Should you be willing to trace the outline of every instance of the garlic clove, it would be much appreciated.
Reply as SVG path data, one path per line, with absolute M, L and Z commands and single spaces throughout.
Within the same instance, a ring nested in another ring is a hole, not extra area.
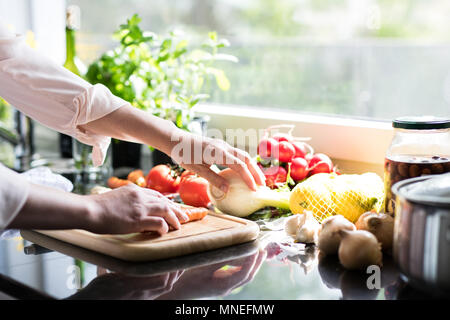
M 297 230 L 299 227 L 302 218 L 300 214 L 295 214 L 292 216 L 288 217 L 285 223 L 284 229 L 287 234 L 293 236 L 296 234 Z

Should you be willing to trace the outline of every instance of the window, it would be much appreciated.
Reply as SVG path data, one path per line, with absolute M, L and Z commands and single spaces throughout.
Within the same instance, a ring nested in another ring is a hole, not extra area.
M 210 90 L 210 102 L 234 106 L 245 105 L 261 108 L 342 115 L 389 120 L 397 116 L 431 114 L 439 116 L 447 116 L 450 109 L 450 2 L 443 0 L 261 0 L 105 0 L 101 1 L 81 0 L 67 0 L 67 3 L 80 6 L 82 14 L 79 38 L 79 55 L 87 64 L 107 49 L 113 47 L 112 32 L 132 14 L 137 13 L 144 19 L 142 24 L 145 29 L 160 33 L 174 27 L 182 27 L 194 37 L 214 30 L 231 42 L 231 46 L 225 50 L 239 58 L 239 63 L 225 63 L 221 65 L 231 82 L 230 90 L 224 92 L 211 85 Z

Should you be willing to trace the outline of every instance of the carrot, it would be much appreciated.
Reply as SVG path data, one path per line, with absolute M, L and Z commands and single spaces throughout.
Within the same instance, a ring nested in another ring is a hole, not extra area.
M 146 182 L 145 177 L 142 170 L 134 170 L 128 174 L 127 179 L 128 180 L 132 182 L 141 187 L 145 187 L 146 186 Z
M 124 186 L 128 184 L 132 183 L 132 182 L 128 180 L 120 179 L 119 178 L 112 176 L 114 177 L 110 177 L 107 182 L 108 187 L 109 187 L 113 189 L 118 188 L 122 186 Z
M 181 209 L 189 218 L 190 219 L 186 222 L 182 222 L 180 221 L 181 224 L 185 223 L 200 220 L 202 219 L 208 214 L 209 210 L 205 208 L 195 207 L 180 206 Z

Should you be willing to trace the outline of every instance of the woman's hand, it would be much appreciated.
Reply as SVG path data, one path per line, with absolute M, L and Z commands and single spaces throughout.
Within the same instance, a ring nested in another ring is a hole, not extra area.
M 114 273 L 103 273 L 91 281 L 87 286 L 66 299 L 72 300 L 79 299 L 85 300 L 85 299 L 128 300 L 153 300 L 171 291 L 174 285 L 183 273 L 183 270 L 180 270 L 164 274 L 147 277 L 143 276 L 129 276 L 124 274 Z
M 26 202 L 14 220 L 10 223 L 9 228 L 26 229 L 82 229 L 97 233 L 110 234 L 119 234 L 149 231 L 153 231 L 163 234 L 167 233 L 170 227 L 176 229 L 180 228 L 180 221 L 188 220 L 187 215 L 181 211 L 179 205 L 171 201 L 158 192 L 153 190 L 139 187 L 133 184 L 128 185 L 103 194 L 95 195 L 81 195 L 65 192 L 49 187 L 32 184 Z
M 231 291 L 252 281 L 266 258 L 267 254 L 266 250 L 258 250 L 257 252 L 247 256 L 223 262 L 194 268 L 186 270 L 174 286 L 172 290 L 161 296 L 157 299 L 194 299 L 227 296 Z
M 211 165 L 215 164 L 225 166 L 230 168 L 238 173 L 249 187 L 250 189 L 255 190 L 257 185 L 265 185 L 265 177 L 256 163 L 247 152 L 233 147 L 222 140 L 205 137 L 189 133 L 180 130 L 175 133 L 179 136 L 171 138 L 175 141 L 169 154 L 174 160 L 186 169 L 190 170 L 205 178 L 212 184 L 227 193 L 228 188 L 228 182 L 211 169 Z
M 237 172 L 251 189 L 255 191 L 256 185 L 265 185 L 265 177 L 257 165 L 245 151 L 232 147 L 224 141 L 192 134 L 178 128 L 170 121 L 162 119 L 128 105 L 120 108 L 101 118 L 80 126 L 84 130 L 99 135 L 109 136 L 118 139 L 150 145 L 170 156 L 183 167 L 193 171 L 206 179 L 215 186 L 226 192 L 228 188 L 228 184 L 226 180 L 215 173 L 210 167 L 214 164 L 226 166 Z
M 127 185 L 102 194 L 86 196 L 93 203 L 91 211 L 91 218 L 92 224 L 88 227 L 90 231 L 97 233 L 120 234 L 136 232 L 155 231 L 162 235 L 168 232 L 169 226 L 179 230 L 180 226 L 180 220 L 184 222 L 188 220 L 187 215 L 181 211 L 179 205 L 171 201 L 155 190 L 139 187 L 133 184 Z

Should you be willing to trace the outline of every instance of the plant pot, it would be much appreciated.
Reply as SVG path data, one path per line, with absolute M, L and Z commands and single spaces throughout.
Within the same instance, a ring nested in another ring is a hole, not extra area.
M 173 165 L 174 163 L 173 159 L 169 156 L 162 152 L 156 149 L 152 151 L 151 155 L 152 161 L 152 165 L 155 166 L 161 164 L 168 164 Z
M 124 167 L 136 169 L 141 167 L 141 149 L 142 145 L 141 144 L 124 141 L 116 140 L 112 140 L 112 149 L 113 169 L 121 168 Z
M 195 117 L 188 125 L 189 130 L 194 134 L 198 134 L 204 136 L 207 132 L 207 128 L 210 117 L 208 116 L 203 116 L 201 117 Z M 152 165 L 155 166 L 161 164 L 175 164 L 172 158 L 159 150 L 153 150 L 151 155 L 152 159 Z

